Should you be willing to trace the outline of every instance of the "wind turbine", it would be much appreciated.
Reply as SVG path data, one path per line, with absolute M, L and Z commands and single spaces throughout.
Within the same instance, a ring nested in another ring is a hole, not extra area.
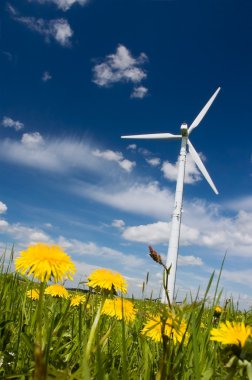
M 182 134 L 176 135 L 169 133 L 144 134 L 140 135 L 135 135 L 121 136 L 121 138 L 130 139 L 158 139 L 177 140 L 181 140 L 181 147 L 178 162 L 178 170 L 175 197 L 174 208 L 172 216 L 169 245 L 166 264 L 167 268 L 171 267 L 168 279 L 168 291 L 171 302 L 173 301 L 176 276 L 177 259 L 178 255 L 180 232 L 183 197 L 183 191 L 185 171 L 187 148 L 197 166 L 215 193 L 215 194 L 219 194 L 199 155 L 194 148 L 189 139 L 189 136 L 194 128 L 198 126 L 214 101 L 220 90 L 220 86 L 205 105 L 189 127 L 186 123 L 182 123 L 180 130 Z M 165 291 L 163 291 L 162 298 L 162 302 L 165 303 L 166 299 Z

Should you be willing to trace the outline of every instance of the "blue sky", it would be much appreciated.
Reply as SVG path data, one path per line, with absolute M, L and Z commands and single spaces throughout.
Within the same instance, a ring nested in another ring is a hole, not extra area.
M 173 206 L 179 141 L 129 141 L 120 139 L 120 135 L 165 132 L 178 133 L 182 121 L 190 124 L 217 88 L 221 86 L 221 91 L 199 127 L 192 132 L 191 141 L 201 156 L 220 194 L 216 196 L 201 175 L 188 155 L 179 262 L 177 274 L 178 299 L 182 299 L 189 289 L 194 294 L 199 286 L 204 289 L 213 270 L 218 272 L 223 256 L 227 253 L 221 284 L 224 288 L 224 296 L 239 299 L 242 307 L 251 306 L 252 275 L 251 260 L 252 249 L 251 142 L 252 29 L 250 17 L 252 5 L 248 0 L 165 1 L 151 0 L 12 0 L 1 2 L 0 51 L 0 170 L 1 174 L 0 195 L 0 240 L 2 249 L 14 245 L 16 254 L 30 244 L 40 241 L 59 244 L 73 257 L 78 269 L 75 281 L 84 280 L 93 268 L 104 267 L 119 271 L 128 278 L 129 292 L 139 296 L 146 273 L 151 272 L 146 297 L 152 291 L 158 296 L 162 276 L 160 268 L 148 258 L 148 244 L 152 246 L 165 257 L 169 238 L 169 225 Z

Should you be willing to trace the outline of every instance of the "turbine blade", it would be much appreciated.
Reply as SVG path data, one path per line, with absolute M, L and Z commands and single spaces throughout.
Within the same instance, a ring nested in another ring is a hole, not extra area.
M 189 151 L 193 159 L 201 172 L 211 187 L 215 193 L 215 194 L 219 194 L 218 191 L 215 186 L 203 163 L 200 157 L 189 140 L 186 142 L 188 143 Z
M 155 134 L 149 134 L 133 135 L 121 136 L 121 138 L 126 139 L 132 139 L 130 138 L 137 139 L 181 139 L 181 135 L 175 135 L 168 133 L 157 133 Z
M 215 99 L 219 92 L 221 88 L 219 86 L 218 88 L 206 104 L 195 119 L 194 120 L 190 126 L 188 130 L 188 134 L 190 134 L 193 129 L 197 127 L 205 115 Z

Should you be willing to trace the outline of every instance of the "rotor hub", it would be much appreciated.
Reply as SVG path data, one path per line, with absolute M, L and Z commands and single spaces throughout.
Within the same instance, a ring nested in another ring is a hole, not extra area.
M 181 135 L 184 136 L 188 136 L 188 127 L 187 123 L 182 123 L 180 130 L 181 128 Z

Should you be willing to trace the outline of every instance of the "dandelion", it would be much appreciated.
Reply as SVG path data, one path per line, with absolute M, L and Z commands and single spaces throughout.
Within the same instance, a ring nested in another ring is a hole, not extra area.
M 36 289 L 31 289 L 26 292 L 27 297 L 33 300 L 38 300 L 39 298 L 39 291 Z
M 68 298 L 69 296 L 67 289 L 62 285 L 56 284 L 55 284 L 48 286 L 45 290 L 45 294 L 50 295 L 53 297 Z
M 218 328 L 213 328 L 210 332 L 211 335 L 210 340 L 216 341 L 221 343 L 225 345 L 235 345 L 239 346 L 244 347 L 247 339 L 249 338 L 247 337 L 252 337 L 252 328 L 249 326 L 245 326 L 244 322 L 235 322 L 226 321 L 226 323 L 222 322 Z
M 76 270 L 74 265 L 70 258 L 59 246 L 55 245 L 51 246 L 43 243 L 38 243 L 38 244 L 31 246 L 25 251 L 20 251 L 20 256 L 15 261 L 16 270 L 23 274 L 31 275 L 35 278 L 42 282 L 46 282 L 53 278 L 55 282 L 61 281 L 66 278 L 72 279 L 72 275 Z
M 124 319 L 127 323 L 131 322 L 135 319 L 136 313 L 136 311 L 132 302 L 121 298 L 116 298 L 114 299 L 106 299 L 106 300 L 103 306 L 102 311 L 101 313 L 107 315 L 111 317 L 115 317 L 116 319 L 120 320 Z
M 86 301 L 86 297 L 83 295 L 74 295 L 71 299 L 70 306 L 79 306 L 79 305 L 84 303 Z
M 215 317 L 219 318 L 222 312 L 222 308 L 220 306 L 216 306 L 214 310 L 214 317 Z
M 183 338 L 186 333 L 186 324 L 183 320 L 179 322 L 174 319 L 170 313 L 165 321 L 163 321 L 160 315 L 155 315 L 157 316 L 151 315 L 144 327 L 141 331 L 142 334 L 148 337 L 157 342 L 162 342 L 162 336 L 163 322 L 164 324 L 164 335 L 168 337 L 173 339 L 174 343 L 181 342 Z M 185 341 L 189 340 L 188 339 L 188 335 L 186 335 Z
M 114 272 L 111 271 L 107 269 L 98 269 L 93 272 L 88 277 L 89 281 L 86 285 L 90 287 L 95 288 L 98 290 L 104 289 L 105 290 L 116 292 L 116 291 L 120 291 L 123 293 L 127 293 L 127 286 L 126 282 L 124 278 L 121 274 Z

